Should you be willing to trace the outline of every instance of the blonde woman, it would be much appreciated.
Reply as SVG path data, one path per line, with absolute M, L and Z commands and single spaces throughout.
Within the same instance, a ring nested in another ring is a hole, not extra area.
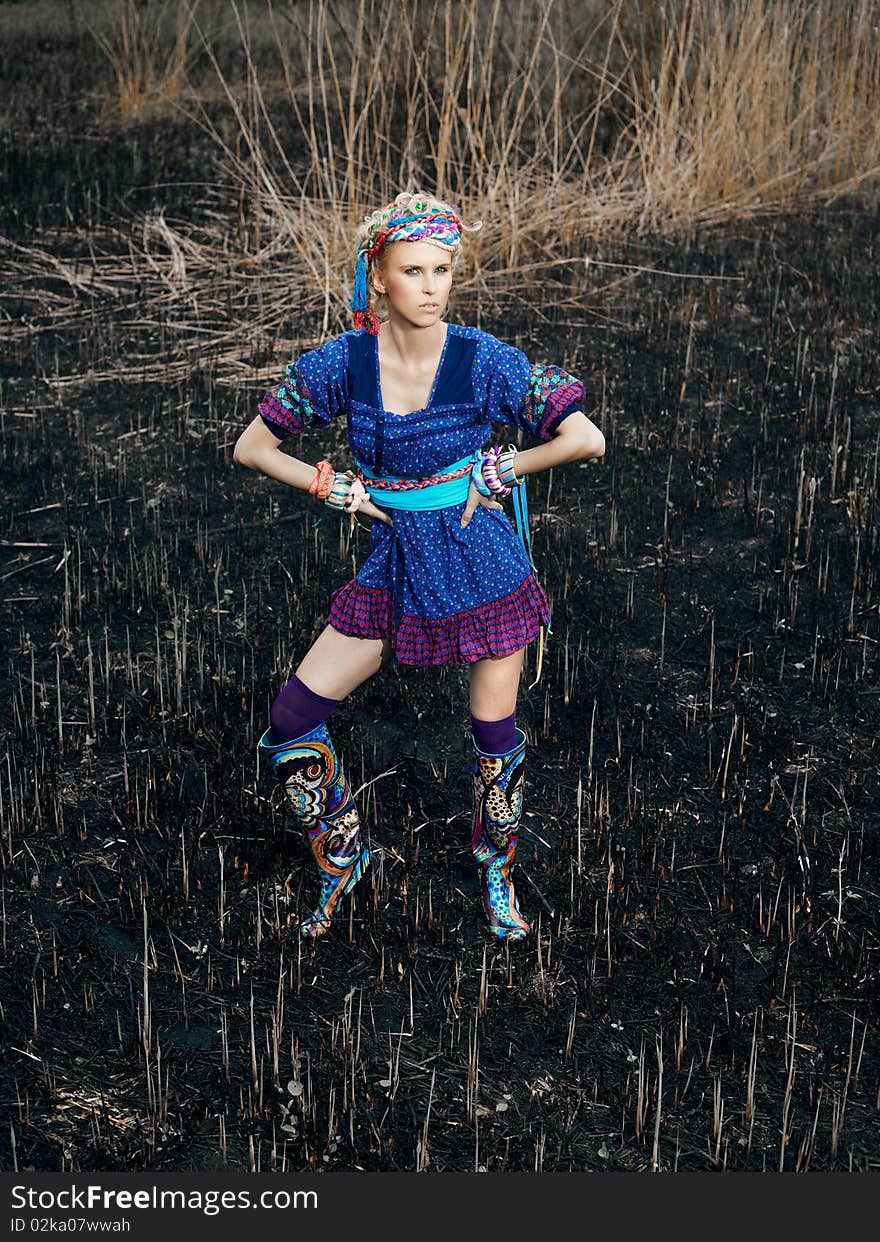
M 479 329 L 444 320 L 464 228 L 455 207 L 425 194 L 403 194 L 366 218 L 358 233 L 352 328 L 291 362 L 279 387 L 265 394 L 254 419 L 235 444 L 235 461 L 305 491 L 337 512 L 371 516 L 370 553 L 357 575 L 332 593 L 326 625 L 272 705 L 269 726 L 259 743 L 306 833 L 321 883 L 317 904 L 298 929 L 306 937 L 320 937 L 370 862 L 352 792 L 325 722 L 343 700 L 389 661 L 409 667 L 469 666 L 474 814 L 471 845 L 490 931 L 500 939 L 521 939 L 529 933 L 511 882 L 523 802 L 524 731 L 514 724 L 524 649 L 551 620 L 548 600 L 530 561 L 525 476 L 567 462 L 604 455 L 604 436 L 583 412 L 583 383 L 555 366 L 532 365 L 522 352 Z M 283 440 L 345 415 L 352 465 L 310 464 L 277 451 Z M 542 443 L 525 451 L 487 445 L 493 420 L 515 425 Z M 514 496 L 518 533 L 500 500 Z M 380 321 L 373 300 L 381 299 L 387 317 Z

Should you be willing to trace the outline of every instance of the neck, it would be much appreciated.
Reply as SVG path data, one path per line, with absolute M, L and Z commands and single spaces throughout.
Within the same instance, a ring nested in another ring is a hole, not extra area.
M 421 360 L 432 358 L 442 346 L 447 332 L 447 324 L 442 320 L 425 328 L 415 325 L 398 315 L 390 307 L 388 321 L 382 324 L 379 335 L 385 346 L 390 345 L 393 351 L 403 360 L 417 363 Z

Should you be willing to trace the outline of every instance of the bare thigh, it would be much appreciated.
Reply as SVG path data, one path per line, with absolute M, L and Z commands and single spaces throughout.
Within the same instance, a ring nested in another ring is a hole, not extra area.
M 483 659 L 470 665 L 470 711 L 477 719 L 489 721 L 505 719 L 515 710 L 525 651 L 524 647 L 508 656 Z
M 320 696 L 342 700 L 387 664 L 391 657 L 391 645 L 387 639 L 365 639 L 342 634 L 327 624 L 304 657 L 295 672 L 308 688 Z

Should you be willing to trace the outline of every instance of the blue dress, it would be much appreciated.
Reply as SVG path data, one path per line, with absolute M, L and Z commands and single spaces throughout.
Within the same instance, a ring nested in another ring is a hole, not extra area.
M 583 407 L 584 384 L 558 367 L 531 364 L 520 350 L 479 329 L 450 323 L 427 406 L 402 416 L 386 411 L 382 404 L 377 338 L 363 329 L 347 331 L 291 362 L 280 385 L 266 394 L 258 408 L 263 421 L 280 440 L 346 415 L 349 444 L 354 458 L 375 473 L 420 478 L 436 474 L 492 441 L 492 420 L 514 425 L 541 441 L 549 441 L 564 418 Z M 549 603 L 520 538 L 506 513 L 478 505 L 467 527 L 459 525 L 465 502 L 434 510 L 393 509 L 394 528 L 375 519 L 370 530 L 370 553 L 357 575 L 332 592 L 327 622 L 342 633 L 367 638 L 388 638 L 396 663 L 422 667 L 469 664 L 484 658 L 508 655 L 535 638 L 550 618 Z M 354 468 L 354 461 L 336 469 Z

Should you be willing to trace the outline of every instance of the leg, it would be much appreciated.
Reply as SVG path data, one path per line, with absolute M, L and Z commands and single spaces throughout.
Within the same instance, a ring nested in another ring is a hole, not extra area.
M 364 639 L 343 634 L 327 624 L 303 658 L 296 670 L 296 675 L 315 693 L 328 698 L 342 700 L 373 675 L 386 665 L 391 656 L 391 645 L 387 639 Z
M 392 650 L 388 640 L 373 640 L 347 636 L 328 625 L 317 638 L 293 675 L 274 700 L 269 711 L 273 742 L 279 742 L 301 736 L 329 718 L 344 698 L 390 660 Z
M 474 740 L 472 775 L 474 799 L 474 817 L 471 848 L 480 872 L 480 884 L 485 913 L 492 932 L 501 940 L 523 939 L 531 929 L 519 910 L 512 879 L 523 800 L 523 779 L 526 738 L 524 732 L 515 726 L 515 707 L 525 648 L 506 657 L 480 660 L 471 666 L 470 698 Z M 508 725 L 514 739 L 512 745 L 480 744 L 478 737 L 491 737 L 506 732 Z M 494 731 L 490 722 L 504 720 Z
M 309 691 L 326 699 L 320 723 L 283 742 L 272 742 L 272 728 L 266 730 L 260 743 L 305 832 L 321 882 L 318 905 L 299 926 L 300 934 L 314 939 L 327 931 L 342 896 L 353 888 L 369 864 L 371 854 L 360 842 L 360 820 L 349 782 L 324 721 L 333 707 L 334 700 L 341 700 L 386 663 L 392 653 L 388 640 L 368 640 L 346 636 L 327 625 L 296 670 Z M 305 713 L 316 710 L 321 716 L 321 704 L 299 702 L 299 709 Z
M 515 711 L 519 685 L 523 664 L 525 647 L 507 656 L 480 660 L 470 665 L 470 712 L 480 720 L 491 721 L 505 718 Z

